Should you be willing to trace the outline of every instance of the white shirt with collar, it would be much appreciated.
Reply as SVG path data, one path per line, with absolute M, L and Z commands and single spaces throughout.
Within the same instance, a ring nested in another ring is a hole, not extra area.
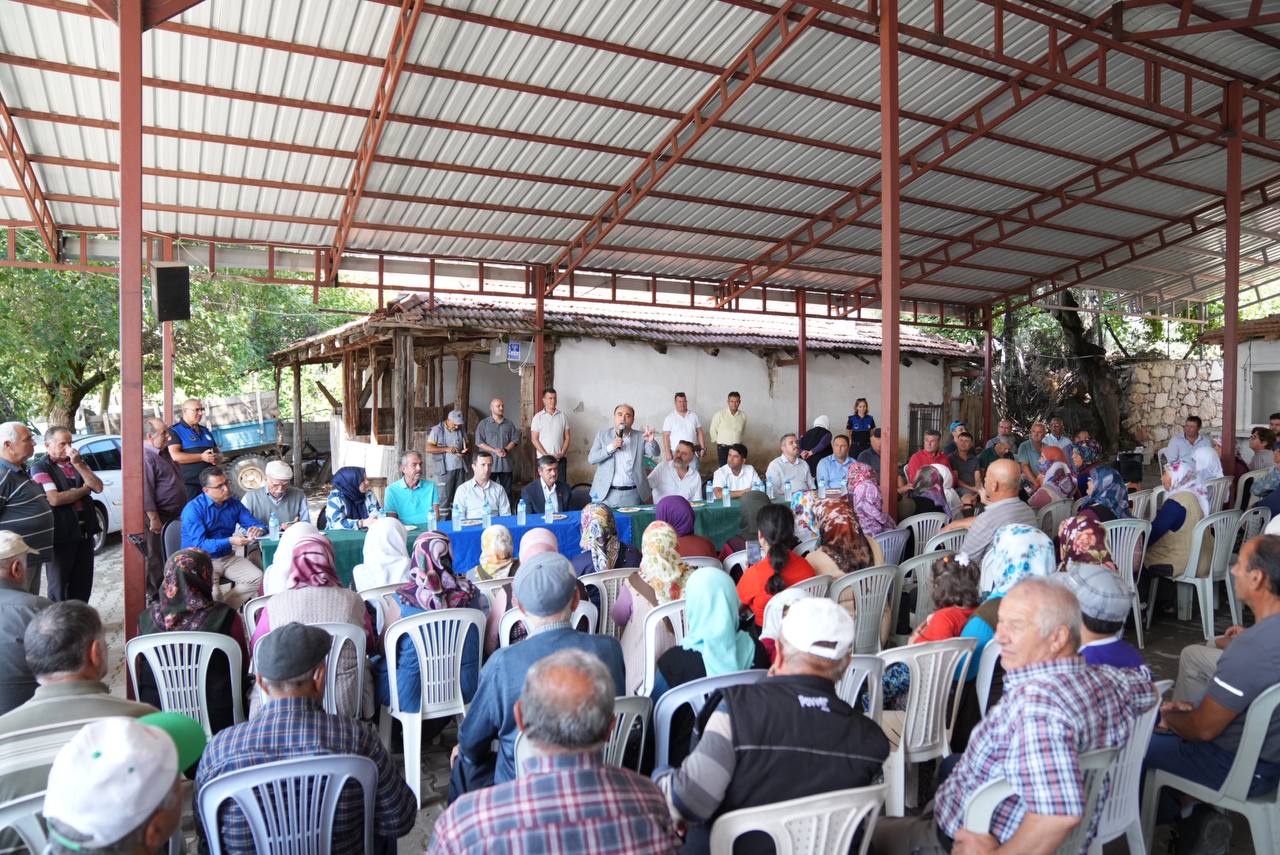
M 1189 460 L 1193 457 L 1195 449 L 1202 448 L 1212 448 L 1212 440 L 1204 434 L 1199 434 L 1195 443 L 1189 442 L 1184 435 L 1175 436 L 1165 450 L 1165 455 L 1169 463 L 1181 460 Z
M 753 466 L 744 462 L 739 473 L 735 475 L 730 466 L 726 464 L 716 470 L 713 476 L 713 486 L 722 489 L 727 489 L 731 492 L 751 489 L 759 476 Z
M 505 516 L 511 513 L 509 499 L 504 489 L 491 479 L 482 487 L 472 478 L 459 485 L 455 493 L 454 503 L 461 506 L 463 517 L 467 519 L 483 519 L 483 507 L 487 498 L 492 516 Z
M 696 466 L 690 465 L 684 477 L 679 476 L 673 461 L 663 461 L 647 477 L 653 493 L 654 503 L 670 495 L 679 495 L 691 502 L 702 499 L 700 474 Z
M 702 426 L 699 417 L 690 409 L 682 416 L 674 410 L 665 418 L 662 428 L 663 432 L 670 433 L 669 440 L 671 450 L 674 451 L 679 441 L 686 441 L 697 447 L 698 443 L 697 431 Z

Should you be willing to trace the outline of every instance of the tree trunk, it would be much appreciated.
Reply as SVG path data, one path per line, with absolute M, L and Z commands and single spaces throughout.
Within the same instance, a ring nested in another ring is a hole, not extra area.
M 1106 351 L 1092 340 L 1084 326 L 1082 315 L 1076 311 L 1052 311 L 1063 330 L 1068 348 L 1080 376 L 1084 378 L 1089 394 L 1089 404 L 1097 430 L 1096 439 L 1107 456 L 1114 454 L 1117 449 L 1120 428 L 1119 391 L 1106 358 Z M 1071 289 L 1062 293 L 1062 304 L 1069 309 L 1079 307 Z
M 74 432 L 76 415 L 84 398 L 94 389 L 103 384 L 106 378 L 102 372 L 98 372 L 87 378 L 83 378 L 83 369 L 79 373 L 80 378 L 78 382 L 70 383 L 47 383 L 46 388 L 48 421 L 49 427 L 64 427 Z

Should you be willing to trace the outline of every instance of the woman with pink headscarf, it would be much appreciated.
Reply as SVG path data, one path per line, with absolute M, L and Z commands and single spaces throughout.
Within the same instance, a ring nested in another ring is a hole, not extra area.
M 883 509 L 883 499 L 876 473 L 867 465 L 855 462 L 849 468 L 847 479 L 847 492 L 859 520 L 863 532 L 869 538 L 888 530 L 896 528 L 896 524 Z

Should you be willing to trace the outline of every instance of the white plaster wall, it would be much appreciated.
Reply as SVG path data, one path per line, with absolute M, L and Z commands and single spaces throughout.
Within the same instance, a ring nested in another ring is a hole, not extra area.
M 506 364 L 490 365 L 485 354 L 473 356 L 471 363 L 470 404 L 482 413 L 487 415 L 489 401 L 496 396 L 504 400 L 508 417 L 519 418 L 520 384 L 519 376 L 510 372 Z M 457 369 L 454 357 L 445 357 L 443 361 L 444 401 L 454 401 L 455 395 Z
M 1267 426 L 1269 413 L 1280 410 L 1280 341 L 1251 341 L 1238 346 L 1238 365 L 1240 377 L 1240 382 L 1237 388 L 1237 433 L 1247 437 L 1253 426 Z
M 572 438 L 570 481 L 589 481 L 592 470 L 585 458 L 597 431 L 612 425 L 613 406 L 624 401 L 636 407 L 638 427 L 650 424 L 660 429 L 663 418 L 672 410 L 674 393 L 681 390 L 689 396 L 690 406 L 708 427 L 713 413 L 723 407 L 729 390 L 740 391 L 748 421 L 745 439 L 752 463 L 762 469 L 777 453 L 779 435 L 797 429 L 797 366 L 775 368 L 771 377 L 764 360 L 746 350 L 722 348 L 716 357 L 698 348 L 672 347 L 662 355 L 646 344 L 622 342 L 613 347 L 607 341 L 562 339 L 556 347 L 554 373 L 560 408 L 569 413 Z M 835 431 L 840 431 L 856 397 L 868 397 L 873 415 L 878 413 L 880 394 L 880 361 L 868 356 L 868 365 L 852 356 L 809 355 L 806 426 L 818 415 L 827 414 Z M 900 370 L 900 433 L 905 434 L 909 403 L 938 403 L 943 393 L 943 368 L 913 357 L 913 364 Z

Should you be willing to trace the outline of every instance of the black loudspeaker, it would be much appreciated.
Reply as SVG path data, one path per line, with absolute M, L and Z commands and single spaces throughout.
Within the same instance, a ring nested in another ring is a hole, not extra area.
M 154 311 L 158 321 L 190 320 L 190 267 L 186 263 L 169 261 L 153 261 L 151 265 L 152 297 Z

